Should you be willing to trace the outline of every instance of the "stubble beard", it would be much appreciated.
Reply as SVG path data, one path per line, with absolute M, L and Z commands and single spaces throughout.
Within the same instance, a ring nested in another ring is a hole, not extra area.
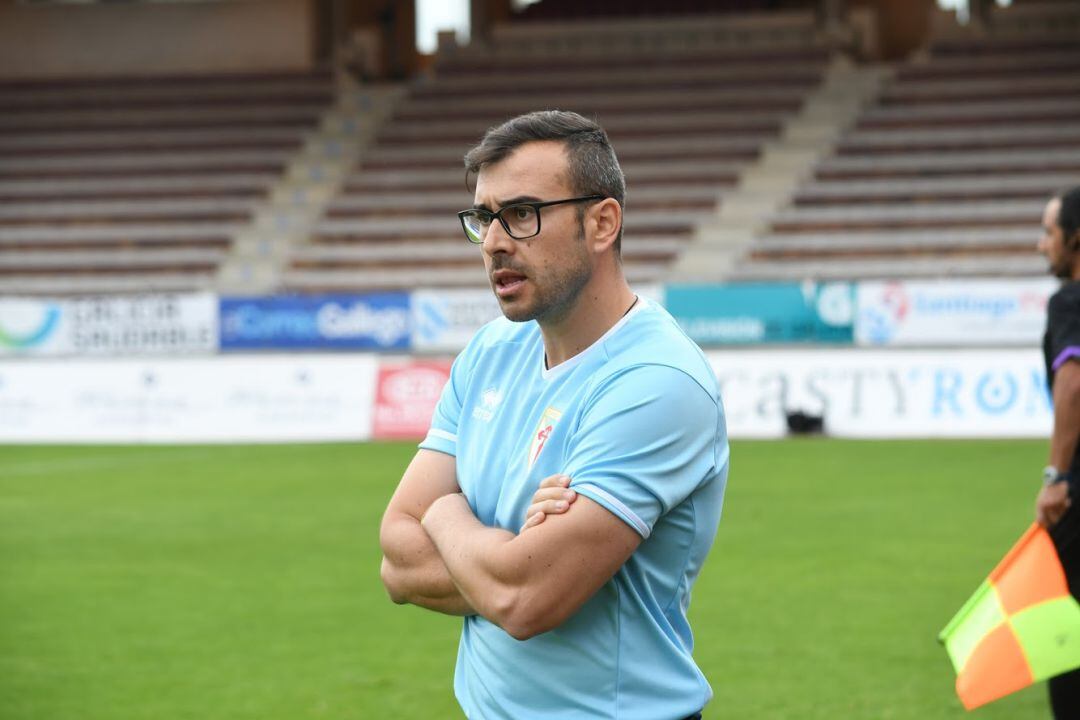
M 501 311 L 506 318 L 514 322 L 523 322 L 535 320 L 541 323 L 557 322 L 566 317 L 575 305 L 582 291 L 592 277 L 592 269 L 585 247 L 584 229 L 579 227 L 579 233 L 573 248 L 573 261 L 548 273 L 537 276 L 530 275 L 528 281 L 533 284 L 534 300 L 529 305 L 515 308 L 499 298 Z

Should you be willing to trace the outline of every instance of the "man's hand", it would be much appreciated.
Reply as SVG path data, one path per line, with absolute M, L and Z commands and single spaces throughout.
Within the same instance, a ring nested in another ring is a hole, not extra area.
M 532 499 L 529 507 L 526 512 L 526 520 L 520 529 L 519 534 L 542 523 L 547 516 L 565 513 L 577 497 L 577 493 L 569 488 L 571 479 L 568 475 L 557 474 L 544 479 Z
M 1064 481 L 1052 484 L 1043 488 L 1037 496 L 1036 505 L 1036 521 L 1044 527 L 1049 528 L 1055 525 L 1069 508 L 1072 503 L 1068 493 L 1069 489 L 1069 483 Z

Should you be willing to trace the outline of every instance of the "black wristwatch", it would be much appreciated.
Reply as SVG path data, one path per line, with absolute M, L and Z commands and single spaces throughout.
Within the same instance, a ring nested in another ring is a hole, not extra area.
M 1068 473 L 1061 473 L 1055 466 L 1048 466 L 1043 469 L 1042 477 L 1044 486 L 1050 486 L 1062 482 L 1067 482 L 1069 478 Z

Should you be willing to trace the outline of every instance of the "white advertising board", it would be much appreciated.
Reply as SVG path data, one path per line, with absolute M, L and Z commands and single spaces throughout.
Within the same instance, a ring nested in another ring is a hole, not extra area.
M 0 443 L 250 442 L 360 440 L 370 438 L 377 362 L 373 355 L 325 356 L 235 356 L 183 359 L 35 361 L 15 360 L 0 363 Z
M 1047 300 L 1059 285 L 1052 277 L 1035 279 L 861 282 L 857 284 L 856 303 L 855 340 L 857 344 L 870 346 L 899 345 L 915 346 L 942 345 L 1038 345 L 1045 327 Z
M 66 361 L 8 360 L 0 363 L 0 443 L 285 442 L 371 439 L 380 359 L 373 355 L 252 356 L 179 359 L 86 359 Z M 1053 417 L 1040 354 L 1035 350 L 999 349 L 952 351 L 874 350 L 783 350 L 719 350 L 707 354 L 720 383 L 730 435 L 735 438 L 779 438 L 787 434 L 786 411 L 823 415 L 827 434 L 852 438 L 1049 437 Z
M 715 351 L 707 354 L 721 386 L 730 437 L 775 438 L 787 434 L 786 413 L 798 411 L 824 416 L 825 430 L 830 435 L 857 438 L 929 438 L 1050 437 L 1052 414 L 1041 357 L 1037 350 L 995 349 L 953 351 L 871 350 L 838 349 L 834 350 Z
M 218 299 L 213 293 L 194 293 L 133 296 L 99 296 L 69 299 L 0 298 L 0 355 L 95 356 L 133 356 L 213 353 L 218 349 Z

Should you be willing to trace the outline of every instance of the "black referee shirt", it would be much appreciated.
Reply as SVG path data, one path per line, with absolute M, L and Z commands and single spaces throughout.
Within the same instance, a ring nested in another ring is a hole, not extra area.
M 1048 384 L 1052 391 L 1055 373 L 1063 364 L 1071 359 L 1080 360 L 1080 281 L 1071 281 L 1064 284 L 1049 300 L 1047 318 L 1047 327 L 1043 342 L 1043 348 Z M 1080 476 L 1080 446 L 1071 461 L 1070 474 L 1075 478 Z

